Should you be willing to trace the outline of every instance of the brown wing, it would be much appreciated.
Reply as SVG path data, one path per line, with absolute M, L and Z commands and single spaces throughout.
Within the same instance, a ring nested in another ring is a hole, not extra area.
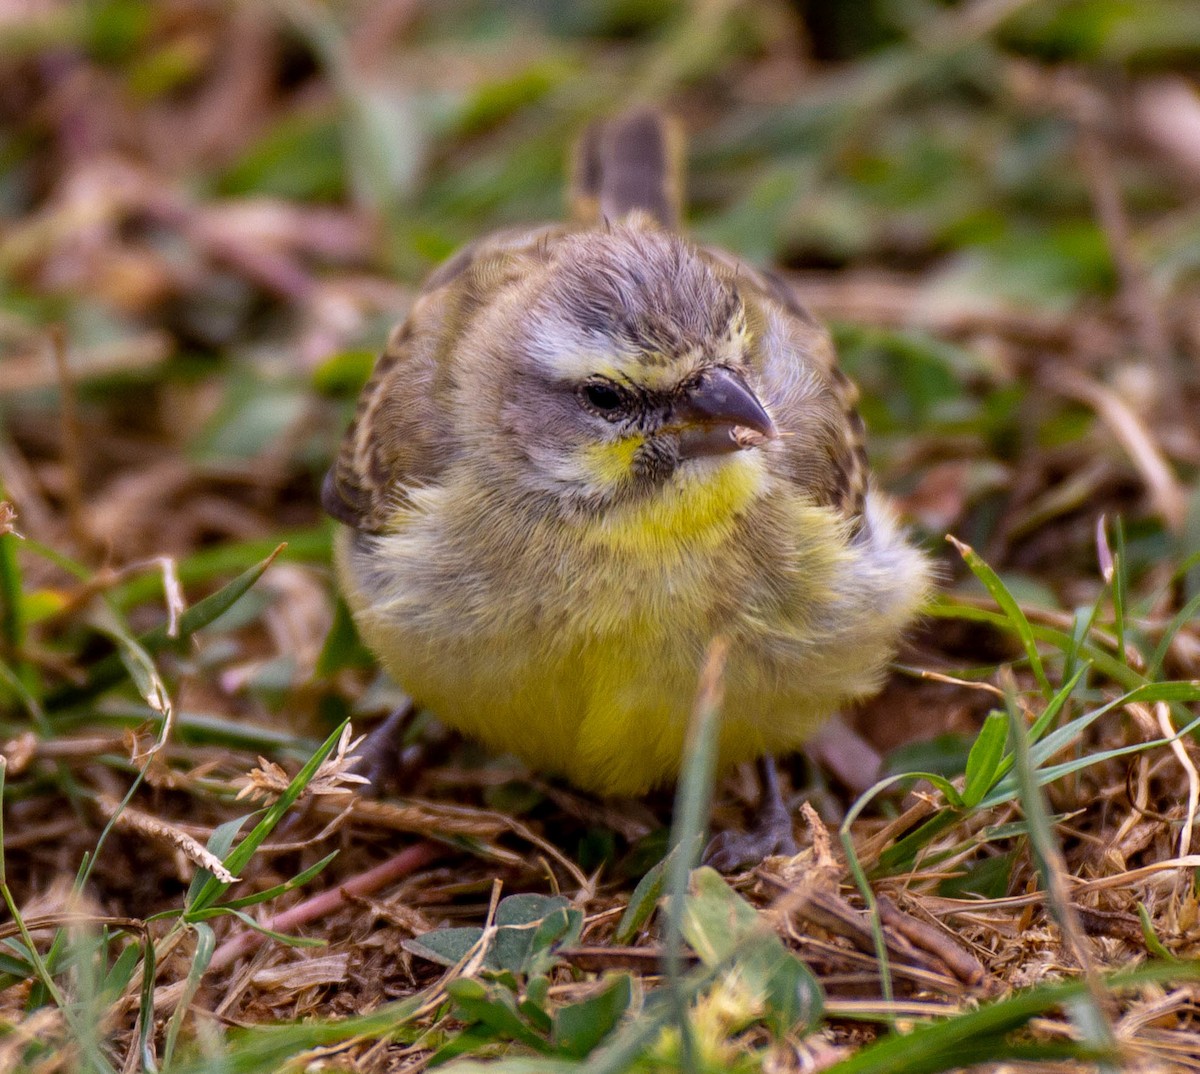
M 835 348 L 827 330 L 799 301 L 792 286 L 778 273 L 768 270 L 760 273 L 768 284 L 771 294 L 793 320 L 813 336 L 812 352 L 827 378 L 831 401 L 837 415 L 826 448 L 830 479 L 823 489 L 823 501 L 839 509 L 845 517 L 856 520 L 862 515 L 869 476 L 865 442 L 865 426 L 856 408 L 860 395 L 858 387 L 839 367 Z
M 857 386 L 835 365 L 830 369 L 833 392 L 839 403 L 844 420 L 830 450 L 830 461 L 834 479 L 828 490 L 828 501 L 857 526 L 862 517 L 869 480 L 869 473 L 865 442 L 865 426 L 856 408 L 859 392 Z
M 394 330 L 357 404 L 355 415 L 345 434 L 337 458 L 322 485 L 322 506 L 336 519 L 364 533 L 385 532 L 398 509 L 404 507 L 413 489 L 436 482 L 457 451 L 449 408 L 457 342 L 468 329 L 475 313 L 496 295 L 499 289 L 522 274 L 550 238 L 564 230 L 558 226 L 496 233 L 459 251 L 430 276 L 407 319 Z
M 354 418 L 343 438 L 337 459 L 324 480 L 321 505 L 334 518 L 360 531 L 378 533 L 387 528 L 388 521 L 413 487 L 435 480 L 450 456 L 452 447 L 446 438 L 438 380 L 436 349 L 445 318 L 435 295 L 420 300 L 407 320 L 394 330 L 358 400 Z

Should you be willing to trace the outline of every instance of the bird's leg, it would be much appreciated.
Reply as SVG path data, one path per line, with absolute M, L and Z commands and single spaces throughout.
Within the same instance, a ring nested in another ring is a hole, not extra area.
M 404 737 L 416 715 L 417 709 L 412 700 L 407 700 L 404 704 L 394 710 L 370 731 L 356 751 L 356 758 L 351 771 L 368 779 L 369 786 L 363 788 L 362 793 L 376 798 L 388 784 L 402 785 L 409 766 L 406 762 L 402 745 Z
M 783 800 L 778 774 L 773 757 L 761 757 L 757 763 L 761 786 L 760 803 L 755 823 L 749 831 L 741 833 L 727 831 L 720 833 L 711 840 L 704 854 L 704 863 L 722 872 L 732 872 L 756 863 L 771 855 L 793 855 L 797 853 L 791 815 Z

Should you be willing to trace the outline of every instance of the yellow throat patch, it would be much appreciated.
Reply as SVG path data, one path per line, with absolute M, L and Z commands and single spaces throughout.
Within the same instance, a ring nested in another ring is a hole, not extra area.
M 638 555 L 660 557 L 674 548 L 711 547 L 728 538 L 739 515 L 759 496 L 767 480 L 764 461 L 758 452 L 742 451 L 720 458 L 687 464 L 653 493 L 608 511 L 584 525 L 584 534 L 595 542 Z M 638 436 L 590 449 L 587 456 L 588 467 L 597 481 L 607 484 L 616 483 L 628 474 L 634 455 L 643 442 Z

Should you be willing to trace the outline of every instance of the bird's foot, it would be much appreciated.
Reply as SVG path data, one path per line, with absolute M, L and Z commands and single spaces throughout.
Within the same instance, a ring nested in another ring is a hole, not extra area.
M 392 712 L 367 733 L 363 741 L 356 751 L 352 771 L 370 781 L 360 792 L 368 797 L 378 798 L 388 786 L 403 786 L 412 768 L 403 748 L 403 739 L 416 714 L 416 707 L 410 700 Z
M 791 813 L 785 802 L 774 761 L 769 757 L 761 757 L 757 763 L 761 787 L 761 798 L 756 822 L 750 831 L 742 833 L 722 832 L 712 839 L 704 853 L 703 862 L 721 872 L 734 872 L 757 864 L 771 855 L 795 855 L 798 851 L 794 835 Z
M 786 810 L 769 809 L 762 813 L 753 828 L 746 832 L 725 831 L 718 834 L 708 843 L 703 856 L 703 863 L 723 873 L 732 873 L 756 865 L 766 858 L 775 855 L 793 856 L 798 852 L 791 816 Z

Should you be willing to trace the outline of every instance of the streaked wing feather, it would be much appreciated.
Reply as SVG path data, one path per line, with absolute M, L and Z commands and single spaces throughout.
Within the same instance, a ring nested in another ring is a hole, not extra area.
M 361 532 L 376 533 L 386 531 L 414 488 L 436 483 L 457 449 L 449 412 L 454 345 L 476 312 L 485 306 L 507 282 L 520 276 L 529 256 L 539 256 L 540 245 L 564 229 L 558 225 L 547 228 L 513 230 L 495 234 L 461 249 L 430 277 L 405 321 L 393 331 L 360 397 L 353 419 L 342 440 L 338 456 L 322 486 L 322 505 L 331 516 Z
M 408 319 L 393 332 L 364 390 L 360 394 L 354 418 L 343 438 L 337 459 L 322 484 L 322 502 L 326 511 L 336 519 L 362 532 L 383 532 L 395 510 L 403 505 L 408 489 L 435 479 L 444 465 L 450 449 L 448 445 L 435 439 L 435 430 L 445 427 L 440 419 L 441 401 L 434 391 L 436 376 L 431 335 L 438 333 L 439 310 L 422 309 L 419 303 Z

